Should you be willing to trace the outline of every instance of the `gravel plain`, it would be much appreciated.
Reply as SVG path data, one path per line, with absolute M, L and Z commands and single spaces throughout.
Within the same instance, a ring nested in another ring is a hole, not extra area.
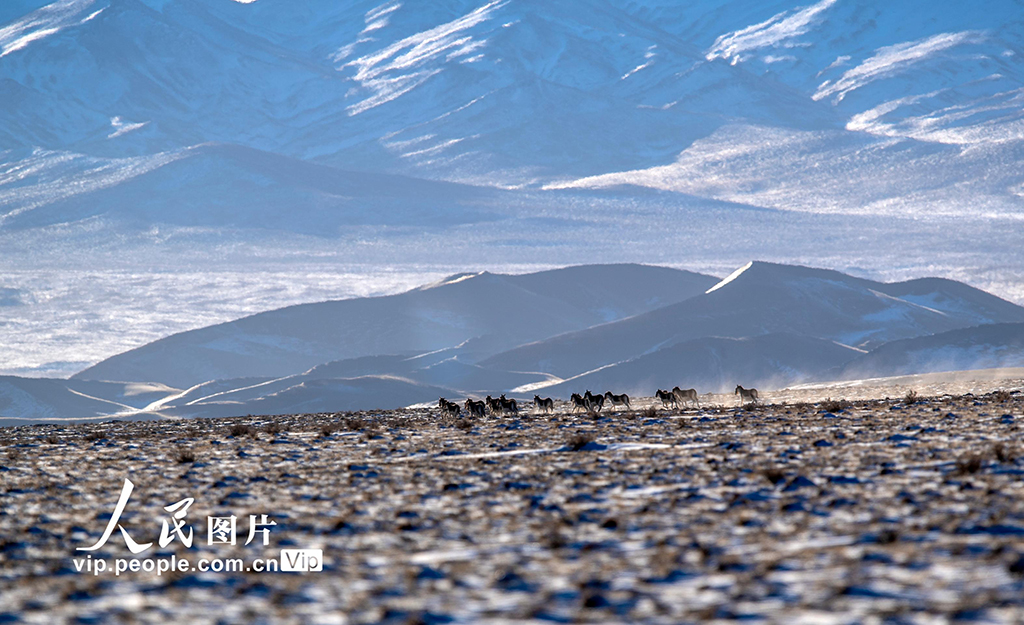
M 631 413 L 573 414 L 561 403 L 552 416 L 524 410 L 518 417 L 448 418 L 435 409 L 0 428 L 0 622 L 253 623 L 639 622 L 870 623 L 1024 622 L 1024 381 L 989 380 L 970 391 L 933 381 L 911 397 L 905 387 L 817 387 L 768 393 L 762 406 L 739 407 L 735 396 L 703 396 L 701 409 L 670 410 L 638 398 Z M 191 571 L 200 559 L 238 559 L 246 565 L 300 548 L 323 550 L 322 572 Z M 155 545 L 134 557 L 117 530 L 98 551 L 82 552 L 102 535 L 127 477 L 135 485 L 119 524 L 136 541 Z M 161 573 L 90 571 L 96 560 L 168 559 L 173 555 L 191 568 Z M 159 547 L 161 523 L 175 521 L 165 507 L 191 497 L 182 531 L 195 530 L 191 548 L 171 531 L 171 543 Z M 208 517 L 237 517 L 236 545 L 209 545 Z M 268 543 L 241 544 L 266 513 Z M 887 391 L 891 399 L 837 399 Z

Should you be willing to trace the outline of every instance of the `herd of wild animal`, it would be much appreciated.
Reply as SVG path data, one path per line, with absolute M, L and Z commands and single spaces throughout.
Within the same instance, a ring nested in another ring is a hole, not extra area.
M 488 413 L 499 416 L 519 414 L 518 402 L 503 395 L 496 399 L 489 395 L 482 401 L 467 398 L 462 406 L 443 397 L 439 399 L 438 406 L 447 416 L 458 417 L 464 408 L 470 416 L 484 416 Z M 609 391 L 602 395 L 595 395 L 589 389 L 582 395 L 573 392 L 570 399 L 571 411 L 600 412 L 606 404 L 613 408 L 622 406 L 627 410 L 632 410 L 629 396 L 625 394 L 617 395 Z M 697 391 L 692 388 L 683 390 L 677 386 L 670 391 L 658 389 L 655 395 L 665 408 L 672 407 L 676 408 L 691 403 L 700 409 Z M 759 398 L 758 391 L 752 388 L 748 389 L 737 384 L 734 394 L 740 396 L 741 403 L 757 402 Z M 535 395 L 533 401 L 534 406 L 537 410 L 546 414 L 554 411 L 555 402 L 551 397 L 545 398 Z

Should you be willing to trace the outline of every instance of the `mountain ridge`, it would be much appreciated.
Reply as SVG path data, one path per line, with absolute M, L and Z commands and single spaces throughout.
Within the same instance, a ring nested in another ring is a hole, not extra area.
M 639 265 L 597 266 L 617 274 L 621 286 L 618 312 L 581 305 L 551 288 L 552 275 L 568 287 L 585 269 L 569 269 L 517 277 L 484 272 L 395 295 L 297 305 L 171 336 L 104 361 L 72 376 L 76 379 L 159 379 L 173 386 L 184 387 L 214 379 L 285 375 L 299 373 L 324 362 L 353 357 L 400 353 L 418 353 L 453 347 L 475 338 L 498 342 L 493 350 L 604 321 L 608 314 L 631 314 L 638 306 L 630 297 L 637 285 L 672 277 L 673 292 L 657 295 L 672 301 L 699 293 L 716 279 L 701 274 Z M 541 281 L 540 294 L 528 289 L 530 280 Z
M 495 355 L 481 362 L 485 366 L 514 370 L 544 371 L 565 378 L 601 366 L 627 360 L 678 342 L 709 336 L 738 338 L 785 331 L 862 347 L 899 338 L 929 333 L 925 328 L 941 331 L 971 325 L 978 317 L 963 314 L 957 322 L 948 314 L 888 295 L 885 290 L 893 286 L 828 270 L 754 262 L 722 287 L 691 299 L 617 322 L 561 335 Z M 1024 320 L 1024 309 L 973 288 L 971 293 L 997 314 L 1007 316 L 988 320 Z M 827 298 L 845 299 L 845 309 Z M 587 345 L 601 345 L 600 351 L 588 349 Z

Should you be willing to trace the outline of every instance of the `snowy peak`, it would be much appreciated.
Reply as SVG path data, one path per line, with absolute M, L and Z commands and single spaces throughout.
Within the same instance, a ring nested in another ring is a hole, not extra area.
M 888 284 L 856 277 L 833 270 L 758 261 L 754 261 L 740 268 L 706 293 L 717 292 L 723 302 L 737 302 L 746 296 L 762 298 L 766 305 L 786 297 L 797 301 L 808 300 L 810 305 L 828 306 L 849 311 L 859 311 L 863 318 L 881 321 L 887 319 L 906 321 L 913 318 L 929 317 L 939 324 L 950 323 L 960 327 L 977 324 L 1016 321 L 1022 313 L 1021 307 L 965 284 L 948 279 L 926 278 Z M 851 336 L 829 338 L 848 341 Z
M 798 265 L 790 265 L 760 261 L 752 261 L 738 269 L 706 292 L 707 294 L 725 289 L 730 293 L 744 291 L 767 289 L 778 289 L 805 281 L 812 281 L 859 286 L 869 282 L 834 270 L 815 268 Z
M 494 276 L 488 272 L 484 271 L 480 272 L 471 272 L 454 274 L 434 283 L 428 284 L 418 288 L 418 290 L 422 290 L 435 289 L 471 280 L 481 279 L 487 276 Z
M 733 272 L 728 276 L 705 292 L 710 293 L 719 289 L 727 285 L 737 279 L 742 274 L 753 266 L 754 261 L 752 261 L 744 265 Z

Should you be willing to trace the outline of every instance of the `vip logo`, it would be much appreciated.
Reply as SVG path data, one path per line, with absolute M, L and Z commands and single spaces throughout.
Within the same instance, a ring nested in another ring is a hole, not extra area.
M 280 570 L 291 572 L 318 572 L 323 570 L 323 553 L 322 549 L 282 549 L 280 557 Z

